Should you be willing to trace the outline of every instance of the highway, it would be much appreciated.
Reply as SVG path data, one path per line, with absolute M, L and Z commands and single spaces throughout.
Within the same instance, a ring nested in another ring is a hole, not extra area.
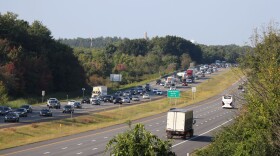
M 107 143 L 111 139 L 116 135 L 123 132 L 129 128 L 126 124 L 122 124 L 105 128 L 69 136 L 22 146 L 0 151 L 0 155 L 19 156 L 40 156 L 55 155 L 72 156 L 76 155 L 87 156 L 100 156 L 104 155 L 104 150 Z M 196 149 L 200 148 L 210 143 L 214 132 L 234 121 L 234 119 L 238 112 L 240 105 L 236 105 L 234 109 L 222 109 L 221 104 L 221 97 L 223 94 L 236 92 L 234 96 L 240 96 L 240 92 L 237 88 L 237 83 L 236 83 L 221 94 L 199 103 L 186 107 L 186 109 L 191 109 L 194 111 L 194 115 L 196 122 L 194 126 L 194 137 L 184 140 L 181 138 L 173 138 L 173 143 L 172 150 L 179 156 L 184 156 L 192 152 Z M 145 128 L 149 131 L 163 139 L 166 139 L 165 126 L 166 128 L 166 113 L 162 113 L 157 115 L 133 121 L 133 124 L 137 123 L 141 123 L 145 124 Z M 237 100 L 236 103 L 240 103 Z M 109 156 L 109 153 L 105 154 Z
M 28 117 L 21 117 L 19 123 L 5 123 L 4 120 L 4 116 L 0 116 L 0 128 L 5 128 L 19 126 L 36 122 L 43 122 L 53 120 L 57 120 L 67 118 L 71 118 L 71 114 L 68 114 L 62 113 L 62 110 L 63 106 L 67 104 L 66 102 L 61 102 L 61 109 L 51 109 L 53 113 L 53 117 L 43 117 L 39 115 L 39 111 L 43 108 L 47 108 L 46 104 L 38 106 L 33 106 L 33 113 L 28 114 Z M 107 103 L 102 102 L 101 105 L 82 104 L 84 108 L 80 109 L 75 109 L 75 111 L 72 115 L 72 117 L 78 116 L 81 115 L 86 115 L 90 113 L 95 112 L 107 110 L 117 108 L 119 107 L 119 104 Z M 170 88 L 165 88 L 162 86 L 156 85 L 156 81 L 150 83 L 152 89 L 155 88 L 159 90 L 163 91 L 163 95 L 155 95 L 152 91 L 148 94 L 150 94 L 150 99 L 144 99 L 139 94 L 140 101 L 131 101 L 131 103 L 123 103 L 122 106 L 128 106 L 141 103 L 166 97 L 167 91 Z M 177 84 L 176 88 L 181 91 L 185 91 L 189 89 L 194 86 L 196 86 L 200 83 L 214 76 L 219 74 L 223 71 L 225 71 L 226 70 L 221 68 L 219 72 L 217 72 L 210 74 L 206 75 L 206 77 L 202 78 L 201 78 L 194 83 L 192 83 L 187 86 L 181 86 L 181 84 Z

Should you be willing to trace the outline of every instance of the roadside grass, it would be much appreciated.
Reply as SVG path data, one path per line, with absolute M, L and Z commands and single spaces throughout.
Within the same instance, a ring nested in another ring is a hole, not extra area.
M 165 112 L 174 107 L 178 108 L 193 104 L 197 102 L 205 100 L 220 93 L 224 90 L 230 86 L 239 79 L 238 75 L 240 71 L 227 70 L 222 72 L 218 75 L 213 77 L 210 79 L 205 81 L 198 86 L 197 87 L 196 97 L 195 100 L 192 100 L 192 94 L 190 90 L 185 92 L 181 93 L 181 98 L 177 99 L 171 99 L 165 98 L 141 104 L 133 105 L 126 107 L 121 105 L 117 109 L 95 113 L 88 115 L 65 119 L 41 123 L 36 123 L 28 125 L 11 128 L 5 128 L 0 130 L 0 149 L 4 149 L 18 146 L 31 143 L 47 140 L 79 133 L 97 129 L 107 127 L 112 125 L 124 123 L 130 120 L 132 121 L 138 119 Z M 10 141 L 15 140 L 17 141 Z

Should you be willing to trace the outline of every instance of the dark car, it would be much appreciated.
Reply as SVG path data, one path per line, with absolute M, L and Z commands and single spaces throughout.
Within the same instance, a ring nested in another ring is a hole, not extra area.
M 41 110 L 40 111 L 40 116 L 48 116 L 52 117 L 52 111 L 49 109 L 43 109 Z
M 25 108 L 18 108 L 20 109 L 16 109 L 14 112 L 18 114 L 20 118 L 21 117 L 27 117 L 28 112 L 27 111 Z
M 90 99 L 87 97 L 86 97 L 82 99 L 81 103 L 91 104 L 90 103 Z
M 123 96 L 123 92 L 122 91 L 118 91 L 114 94 L 118 96 Z
M 26 104 L 24 105 L 23 105 L 19 108 L 25 108 L 26 109 L 28 113 L 32 113 L 33 110 L 31 105 Z
M 150 84 L 146 84 L 145 87 L 145 91 L 147 91 L 147 92 L 151 91 Z
M 0 115 L 5 115 L 12 111 L 13 110 L 9 107 L 5 106 L 0 106 Z
M 136 95 L 137 93 L 138 92 L 134 89 L 130 89 L 130 91 L 129 91 L 131 95 Z
M 65 105 L 63 108 L 62 114 L 63 113 L 74 113 L 74 107 L 71 105 Z
M 19 122 L 19 115 L 17 113 L 13 112 L 11 112 L 7 113 L 7 114 L 4 118 L 4 122 Z
M 158 79 L 156 81 L 156 85 L 160 85 L 161 81 L 162 80 Z
M 105 95 L 107 96 L 104 96 L 103 100 L 104 102 L 108 102 L 112 103 L 114 98 L 114 97 L 110 95 Z
M 91 102 L 92 105 L 100 105 L 101 103 L 102 102 L 98 99 L 93 99 Z
M 122 98 L 118 97 L 116 99 L 115 98 L 113 102 L 114 102 L 115 105 L 117 103 L 122 104 Z
M 82 109 L 82 104 L 80 102 L 76 102 L 73 104 L 74 108 L 77 108 Z

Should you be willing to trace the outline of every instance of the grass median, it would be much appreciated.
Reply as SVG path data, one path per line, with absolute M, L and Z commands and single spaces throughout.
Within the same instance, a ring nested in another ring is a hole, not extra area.
M 0 149 L 4 149 L 18 146 L 31 143 L 47 140 L 70 135 L 83 132 L 97 129 L 117 124 L 125 123 L 129 120 L 134 120 L 168 111 L 170 108 L 175 107 L 184 107 L 207 99 L 220 93 L 226 89 L 239 79 L 240 72 L 237 70 L 226 70 L 211 78 L 203 82 L 197 86 L 196 97 L 194 101 L 192 98 L 192 94 L 190 90 L 185 92 L 181 93 L 181 98 L 176 100 L 174 99 L 170 101 L 168 98 L 165 98 L 141 104 L 134 105 L 127 107 L 120 106 L 119 108 L 113 110 L 105 111 L 97 113 L 93 113 L 89 115 L 82 116 L 60 120 L 53 121 L 40 123 L 35 123 L 28 125 L 11 128 L 5 128 L 0 130 Z

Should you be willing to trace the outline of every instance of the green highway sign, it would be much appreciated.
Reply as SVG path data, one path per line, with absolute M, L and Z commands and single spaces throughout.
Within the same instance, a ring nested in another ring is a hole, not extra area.
M 178 90 L 168 90 L 167 93 L 167 97 L 170 98 L 180 98 L 180 91 Z

